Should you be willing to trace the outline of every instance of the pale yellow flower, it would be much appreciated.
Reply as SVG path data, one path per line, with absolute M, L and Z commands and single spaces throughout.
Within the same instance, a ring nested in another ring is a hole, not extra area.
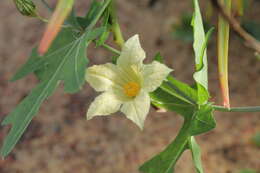
M 86 69 L 86 80 L 97 92 L 104 92 L 97 97 L 91 104 L 86 115 L 88 120 L 96 116 L 109 115 L 118 111 L 119 110 L 126 115 L 126 117 L 134 122 L 142 129 L 143 129 L 145 119 L 149 111 L 150 105 L 150 101 L 149 92 L 153 91 L 160 86 L 163 81 L 172 70 L 164 65 L 155 61 L 150 64 L 143 64 L 143 60 L 145 59 L 145 53 L 140 44 L 138 35 L 135 35 L 128 40 L 123 46 L 121 54 L 118 59 L 116 65 L 109 63 L 102 65 L 95 65 Z

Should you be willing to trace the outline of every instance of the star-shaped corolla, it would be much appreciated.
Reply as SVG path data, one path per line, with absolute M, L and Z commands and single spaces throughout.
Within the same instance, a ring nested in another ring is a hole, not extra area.
M 145 119 L 150 109 L 150 101 L 149 92 L 153 91 L 159 87 L 163 81 L 172 70 L 163 64 L 155 61 L 150 64 L 143 64 L 143 60 L 145 59 L 145 53 L 140 44 L 138 35 L 135 35 L 127 40 L 123 46 L 121 54 L 118 59 L 116 65 L 109 63 L 102 65 L 95 65 L 86 69 L 86 80 L 96 91 L 103 92 L 101 95 L 97 96 L 90 106 L 87 113 L 87 120 L 91 119 L 95 116 L 100 116 L 109 115 L 120 110 L 129 119 L 138 125 L 142 130 L 143 128 Z

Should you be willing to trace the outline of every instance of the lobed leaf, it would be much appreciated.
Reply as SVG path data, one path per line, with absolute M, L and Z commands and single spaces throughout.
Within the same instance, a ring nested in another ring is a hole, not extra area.
M 75 39 L 71 31 L 67 30 L 63 30 L 58 37 L 65 38 L 60 49 L 52 52 L 43 57 L 38 57 L 38 55 L 33 52 L 32 56 L 22 69 L 21 73 L 22 75 L 17 74 L 16 76 L 23 76 L 30 71 L 23 71 L 25 69 L 31 66 L 31 62 L 33 61 L 38 64 L 39 68 L 47 64 L 47 68 L 44 72 L 46 73 L 42 77 L 40 84 L 34 88 L 28 96 L 6 117 L 2 123 L 2 125 L 12 124 L 11 130 L 5 139 L 3 145 L 1 149 L 1 154 L 3 157 L 7 156 L 22 135 L 25 130 L 29 124 L 33 117 L 38 111 L 42 102 L 54 92 L 60 81 L 64 82 L 65 91 L 70 93 L 78 91 L 84 83 L 85 67 L 86 69 L 87 61 L 85 51 L 86 47 L 90 40 L 94 38 L 100 34 L 100 29 L 84 33 L 80 38 Z M 69 36 L 75 40 L 71 42 L 67 42 Z M 32 71 L 36 69 L 31 69 Z
M 65 92 L 73 93 L 79 90 L 83 84 L 85 79 L 85 69 L 88 62 L 86 55 L 86 48 L 90 42 L 104 32 L 104 28 L 92 29 L 107 7 L 111 0 L 109 0 L 102 2 L 102 6 L 92 19 L 91 23 L 87 27 L 82 35 L 78 36 L 71 29 L 63 29 L 56 38 L 51 47 L 45 55 L 41 57 L 34 50 L 30 58 L 24 66 L 18 71 L 13 78 L 13 80 L 17 80 L 33 72 L 40 78 L 40 82 L 22 102 L 6 117 L 2 123 L 2 125 L 12 124 L 11 130 L 5 138 L 1 149 L 0 154 L 3 157 L 7 156 L 11 151 L 22 135 L 32 119 L 39 109 L 42 102 L 53 93 L 55 89 L 61 81 L 63 81 Z

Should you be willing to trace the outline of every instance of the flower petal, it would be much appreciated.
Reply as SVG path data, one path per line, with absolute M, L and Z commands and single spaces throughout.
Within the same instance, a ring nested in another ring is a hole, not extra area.
M 172 70 L 163 64 L 155 61 L 153 63 L 146 65 L 144 65 L 143 70 L 143 87 L 147 92 L 151 92 L 153 91 L 160 86 L 163 81 Z
M 114 113 L 119 110 L 122 103 L 121 101 L 117 99 L 117 98 L 113 93 L 109 92 L 105 92 L 95 98 L 95 99 L 91 104 L 88 110 L 87 115 L 87 120 L 89 120 L 93 118 L 95 116 L 100 116 L 109 115 L 113 113 Z
M 139 37 L 138 35 L 134 35 L 126 41 L 126 42 L 123 46 L 121 54 L 117 61 L 117 64 L 121 67 L 123 68 L 128 67 L 132 65 L 142 64 L 142 62 L 145 58 L 145 53 L 140 44 Z
M 86 81 L 97 91 L 106 91 L 110 89 L 112 87 L 119 87 L 123 85 L 123 82 L 121 78 L 120 79 L 120 75 L 118 72 L 116 65 L 109 63 L 102 65 L 95 65 L 91 67 L 87 68 L 86 73 Z
M 121 109 L 121 110 L 126 116 L 129 119 L 139 126 L 142 130 L 144 126 L 144 122 L 146 117 L 149 112 L 150 106 L 150 98 L 147 92 L 141 91 L 140 93 L 134 100 L 124 103 Z

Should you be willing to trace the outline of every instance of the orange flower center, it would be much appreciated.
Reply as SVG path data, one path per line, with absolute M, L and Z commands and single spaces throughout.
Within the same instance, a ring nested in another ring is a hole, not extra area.
M 139 92 L 140 90 L 140 85 L 138 83 L 134 82 L 130 82 L 126 84 L 125 84 L 123 88 L 124 88 L 124 92 L 127 96 L 131 97 L 135 97 Z

